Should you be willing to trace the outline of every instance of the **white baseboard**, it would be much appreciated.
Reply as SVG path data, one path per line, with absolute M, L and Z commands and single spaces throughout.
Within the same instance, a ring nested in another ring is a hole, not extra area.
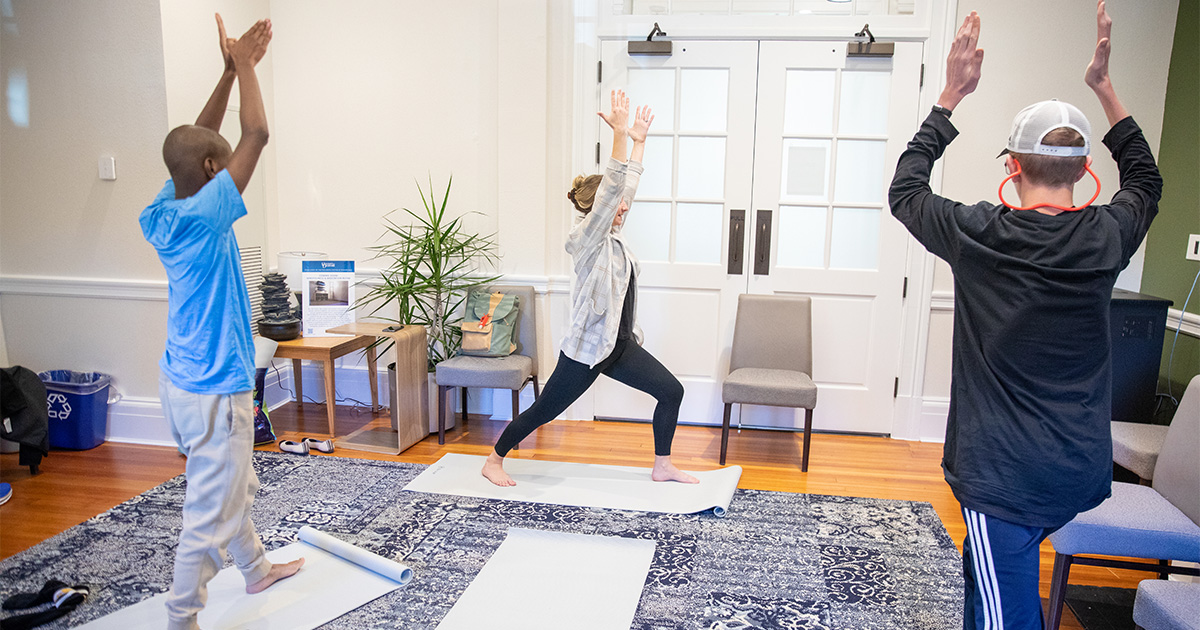
M 165 446 L 176 446 L 175 442 L 163 413 L 160 400 L 156 398 L 136 398 L 128 396 L 109 406 L 106 440 L 113 442 Z
M 919 424 L 919 441 L 942 443 L 945 439 L 945 433 L 949 410 L 950 402 L 949 398 L 933 397 L 928 397 L 921 400 L 921 408 Z
M 136 444 L 176 446 L 162 410 L 160 399 L 125 397 L 110 406 L 106 436 L 107 441 Z M 354 400 L 370 404 L 370 388 L 366 366 L 355 365 L 335 368 L 335 383 L 339 404 L 353 404 Z M 468 404 L 472 415 L 488 415 L 497 420 L 511 420 L 511 390 L 470 389 Z M 295 389 L 291 361 L 269 369 L 265 381 L 264 403 L 268 410 L 273 410 L 293 400 Z M 305 399 L 324 403 L 324 376 L 320 364 L 305 364 L 302 369 Z M 377 375 L 379 404 L 386 407 L 388 403 L 387 365 L 381 365 Z M 527 387 L 521 391 L 520 407 L 523 411 L 534 401 L 532 387 Z
M 894 439 L 940 443 L 944 442 L 945 432 L 949 409 L 949 398 L 941 397 L 917 397 L 901 395 L 897 397 L 894 413 L 899 420 L 891 436 Z

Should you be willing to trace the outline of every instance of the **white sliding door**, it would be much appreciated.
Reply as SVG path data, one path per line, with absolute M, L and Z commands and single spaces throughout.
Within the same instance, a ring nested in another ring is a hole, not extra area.
M 886 193 L 898 159 L 910 137 L 917 116 L 921 44 L 897 43 L 892 58 L 848 58 L 845 43 L 815 42 L 763 42 L 759 60 L 754 189 L 756 254 L 768 252 L 762 272 L 749 275 L 748 292 L 759 294 L 800 294 L 812 297 L 814 338 L 813 377 L 820 391 L 813 424 L 819 429 L 890 434 L 895 380 L 898 373 L 907 236 L 903 226 L 890 215 Z M 747 406 L 741 420 L 749 425 L 792 426 L 795 414 L 789 410 Z
M 643 264 L 639 285 L 639 322 L 646 334 L 646 347 L 680 378 L 687 389 L 680 421 L 719 424 L 721 417 L 720 383 L 727 374 L 737 299 L 741 293 L 810 295 L 814 306 L 814 379 L 821 390 L 814 420 L 817 429 L 888 434 L 899 351 L 906 240 L 903 228 L 888 215 L 885 190 L 917 115 L 921 44 L 898 43 L 893 57 L 850 58 L 841 42 L 676 41 L 671 57 L 628 56 L 625 42 L 603 42 L 598 102 L 606 107 L 610 89 L 625 89 L 634 105 L 650 104 L 656 114 L 644 161 L 646 171 L 624 228 L 627 240 Z M 592 390 L 595 417 L 650 418 L 655 403 L 650 397 L 603 378 Z M 738 410 L 745 425 L 790 428 L 803 425 L 793 410 L 751 406 Z M 608 134 L 601 127 L 600 157 L 608 156 Z

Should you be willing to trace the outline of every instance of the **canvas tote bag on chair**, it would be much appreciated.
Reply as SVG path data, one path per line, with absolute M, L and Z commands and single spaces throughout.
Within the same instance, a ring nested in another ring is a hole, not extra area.
M 500 293 L 489 293 L 485 291 L 474 291 L 468 295 L 463 321 L 461 325 L 462 335 L 461 353 L 465 355 L 498 357 L 510 355 L 517 347 L 512 341 L 519 307 L 519 296 Z

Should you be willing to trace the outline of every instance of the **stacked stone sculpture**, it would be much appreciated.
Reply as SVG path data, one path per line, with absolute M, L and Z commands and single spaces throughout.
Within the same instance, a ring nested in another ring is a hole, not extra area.
M 295 315 L 289 305 L 288 298 L 289 292 L 286 282 L 286 275 L 278 273 L 264 274 L 260 288 L 262 295 L 262 306 L 263 318 L 258 325 L 260 335 L 278 341 L 284 341 L 296 338 L 300 333 L 300 321 Z

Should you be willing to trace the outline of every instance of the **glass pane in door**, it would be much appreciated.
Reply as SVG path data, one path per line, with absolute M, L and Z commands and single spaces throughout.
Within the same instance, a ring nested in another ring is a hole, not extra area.
M 829 268 L 834 269 L 876 269 L 878 265 L 880 214 L 881 210 L 872 208 L 854 208 L 834 207 L 833 212 Z
M 679 137 L 678 182 L 678 197 L 688 199 L 724 199 L 725 155 L 726 138 L 706 137 Z
M 776 267 L 801 268 L 824 268 L 825 252 L 827 207 L 787 206 L 780 205 L 779 211 Z
M 833 121 L 836 74 L 834 70 L 788 70 L 786 74 L 784 113 L 784 133 L 791 135 L 817 134 L 822 135 L 831 134 L 833 130 Z
M 647 138 L 643 159 L 644 170 L 640 179 L 636 198 L 661 198 L 668 199 L 672 197 L 673 148 L 673 136 L 651 136 Z
M 783 139 L 783 164 L 781 197 L 811 201 L 823 201 L 827 199 L 827 185 L 829 171 L 831 140 Z
M 629 68 L 628 73 L 628 80 L 626 92 L 633 106 L 650 105 L 655 117 L 653 128 L 659 130 L 673 130 L 675 126 L 675 70 L 658 68 Z M 608 94 L 601 97 L 601 105 L 607 111 L 609 107 Z
M 630 249 L 640 260 L 650 262 L 670 262 L 671 216 L 671 202 L 636 201 L 626 215 L 622 235 Z
M 842 203 L 884 203 L 884 178 L 886 141 L 838 140 L 837 151 L 834 194 L 834 201 Z
M 881 71 L 863 71 L 845 70 L 842 74 L 842 84 L 839 104 L 838 129 L 839 134 L 887 136 L 888 108 L 891 76 L 889 72 Z
M 682 202 L 677 204 L 677 210 L 675 234 L 675 253 L 674 262 L 720 264 L 723 227 L 724 205 L 717 203 L 686 203 Z
M 681 108 L 679 130 L 687 132 L 726 132 L 727 125 L 729 71 L 725 69 L 682 69 L 681 74 L 680 97 Z M 654 127 L 659 122 L 655 111 Z

